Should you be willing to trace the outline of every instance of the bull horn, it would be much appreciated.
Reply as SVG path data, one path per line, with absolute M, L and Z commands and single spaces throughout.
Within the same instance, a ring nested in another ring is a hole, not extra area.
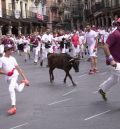
M 70 59 L 69 62 L 75 61 L 74 60 L 74 59 Z

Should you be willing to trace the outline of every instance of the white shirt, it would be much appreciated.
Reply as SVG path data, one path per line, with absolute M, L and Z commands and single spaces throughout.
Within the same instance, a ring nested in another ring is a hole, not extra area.
M 86 32 L 85 36 L 87 44 L 89 45 L 87 46 L 95 45 L 96 41 L 97 33 L 95 31 L 91 30 L 89 31 L 91 32 Z
M 42 41 L 47 42 L 49 41 L 49 35 L 45 34 L 42 36 Z
M 22 38 L 18 39 L 17 38 L 16 43 L 19 45 L 24 43 L 24 42 Z
M 48 35 L 48 39 L 51 43 L 53 40 L 53 35 L 51 34 Z
M 2 68 L 6 73 L 12 71 L 15 67 L 16 66 L 18 65 L 16 59 L 13 57 L 12 56 L 8 57 L 7 57 L 4 56 L 0 58 L 0 68 Z M 16 71 L 17 71 L 17 70 L 16 69 Z
M 79 36 L 79 40 L 81 46 L 82 45 L 85 43 L 85 37 L 83 36 Z
M 109 35 L 109 32 L 105 32 L 104 37 L 104 42 L 105 44 Z
M 59 42 L 63 40 L 62 39 L 64 38 L 64 36 L 60 36 L 58 37 L 57 37 Z
M 0 44 L 0 54 L 3 54 L 4 52 L 4 45 L 2 44 Z

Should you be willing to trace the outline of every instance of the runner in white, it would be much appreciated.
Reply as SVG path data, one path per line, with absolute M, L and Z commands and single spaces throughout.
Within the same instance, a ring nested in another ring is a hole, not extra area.
M 24 57 L 25 63 L 29 58 L 30 60 L 30 40 L 27 36 L 24 40 Z
M 13 46 L 10 44 L 6 44 L 4 50 L 5 50 L 5 54 L 4 56 L 0 58 L 0 74 L 6 75 L 5 76 L 6 82 L 7 82 L 9 86 L 9 90 L 11 101 L 11 106 L 12 106 L 8 111 L 8 115 L 14 115 L 16 112 L 16 97 L 15 90 L 18 90 L 16 91 L 21 92 L 23 90 L 24 86 L 28 86 L 29 84 L 29 82 L 21 69 L 16 60 L 12 55 L 13 51 Z M 23 79 L 20 84 L 19 86 L 17 82 L 18 80 L 18 75 L 20 74 L 24 80 Z
M 1 42 L 1 39 L 0 42 L 0 57 L 2 57 L 4 52 L 4 46 Z
M 80 48 L 79 44 L 80 46 L 79 39 L 79 33 L 76 32 L 76 30 L 73 31 L 73 36 L 71 38 L 72 45 L 73 53 L 73 57 L 78 57 L 80 50 L 80 49 L 79 46 Z
M 92 30 L 90 24 L 87 24 L 86 29 L 87 31 L 85 35 L 86 41 L 86 42 L 88 46 L 89 51 L 91 60 L 91 67 L 89 73 L 90 74 L 95 74 L 93 73 L 98 72 L 97 67 L 97 54 L 96 56 L 97 52 L 97 45 L 98 41 L 97 36 L 98 36 L 96 32 Z
M 85 48 L 85 38 L 84 33 L 81 32 L 79 36 L 80 49 L 80 57 L 83 58 L 84 58 Z

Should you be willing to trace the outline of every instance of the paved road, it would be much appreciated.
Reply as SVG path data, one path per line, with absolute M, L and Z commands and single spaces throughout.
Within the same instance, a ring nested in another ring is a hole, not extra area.
M 60 70 L 54 70 L 55 80 L 54 84 L 50 84 L 49 80 L 48 69 L 44 67 L 42 68 L 38 65 L 34 65 L 32 61 L 25 63 L 21 57 L 17 55 L 16 56 L 17 59 L 22 68 L 24 69 L 30 81 L 30 87 L 26 87 L 22 93 L 17 93 L 17 114 L 13 116 L 7 116 L 6 113 L 7 110 L 10 106 L 10 100 L 8 91 L 8 87 L 5 84 L 4 80 L 2 76 L 0 76 L 0 89 L 1 87 L 0 94 L 0 129 L 119 129 L 120 127 L 119 121 L 120 111 L 120 89 L 118 88 L 119 84 L 118 84 L 109 92 L 108 97 L 108 102 L 104 102 L 101 98 L 101 96 L 97 93 L 98 85 L 108 78 L 110 73 L 107 67 L 104 63 L 104 57 L 102 51 L 99 51 L 99 57 L 98 55 L 99 63 L 99 68 L 100 72 L 95 75 L 88 75 L 89 66 L 89 62 L 82 60 L 80 66 L 80 73 L 75 73 L 72 69 L 71 72 L 73 78 L 77 84 L 77 87 L 73 87 L 69 79 L 67 81 L 67 85 L 63 84 L 64 71 Z

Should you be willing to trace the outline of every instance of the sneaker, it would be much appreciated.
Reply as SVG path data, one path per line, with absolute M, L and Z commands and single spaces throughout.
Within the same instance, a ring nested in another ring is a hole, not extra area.
M 7 111 L 8 115 L 12 115 L 16 114 L 16 109 L 17 108 L 13 107 L 11 108 Z
M 99 70 L 95 68 L 94 71 L 96 73 L 100 72 L 99 71 Z
M 31 57 L 30 54 L 28 55 L 29 59 L 29 61 Z
M 49 67 L 48 63 L 46 66 L 47 67 Z
M 43 65 L 43 61 L 41 61 L 40 64 L 41 68 Z
M 94 70 L 90 69 L 89 74 L 94 74 Z
M 25 84 L 25 86 L 29 86 L 29 84 L 27 80 L 23 80 L 20 82 Z
M 99 89 L 99 93 L 100 93 L 104 101 L 107 101 L 106 93 L 101 89 Z
M 91 60 L 91 58 L 88 58 L 87 61 L 90 62 Z
M 37 65 L 37 62 L 34 61 L 34 64 Z

